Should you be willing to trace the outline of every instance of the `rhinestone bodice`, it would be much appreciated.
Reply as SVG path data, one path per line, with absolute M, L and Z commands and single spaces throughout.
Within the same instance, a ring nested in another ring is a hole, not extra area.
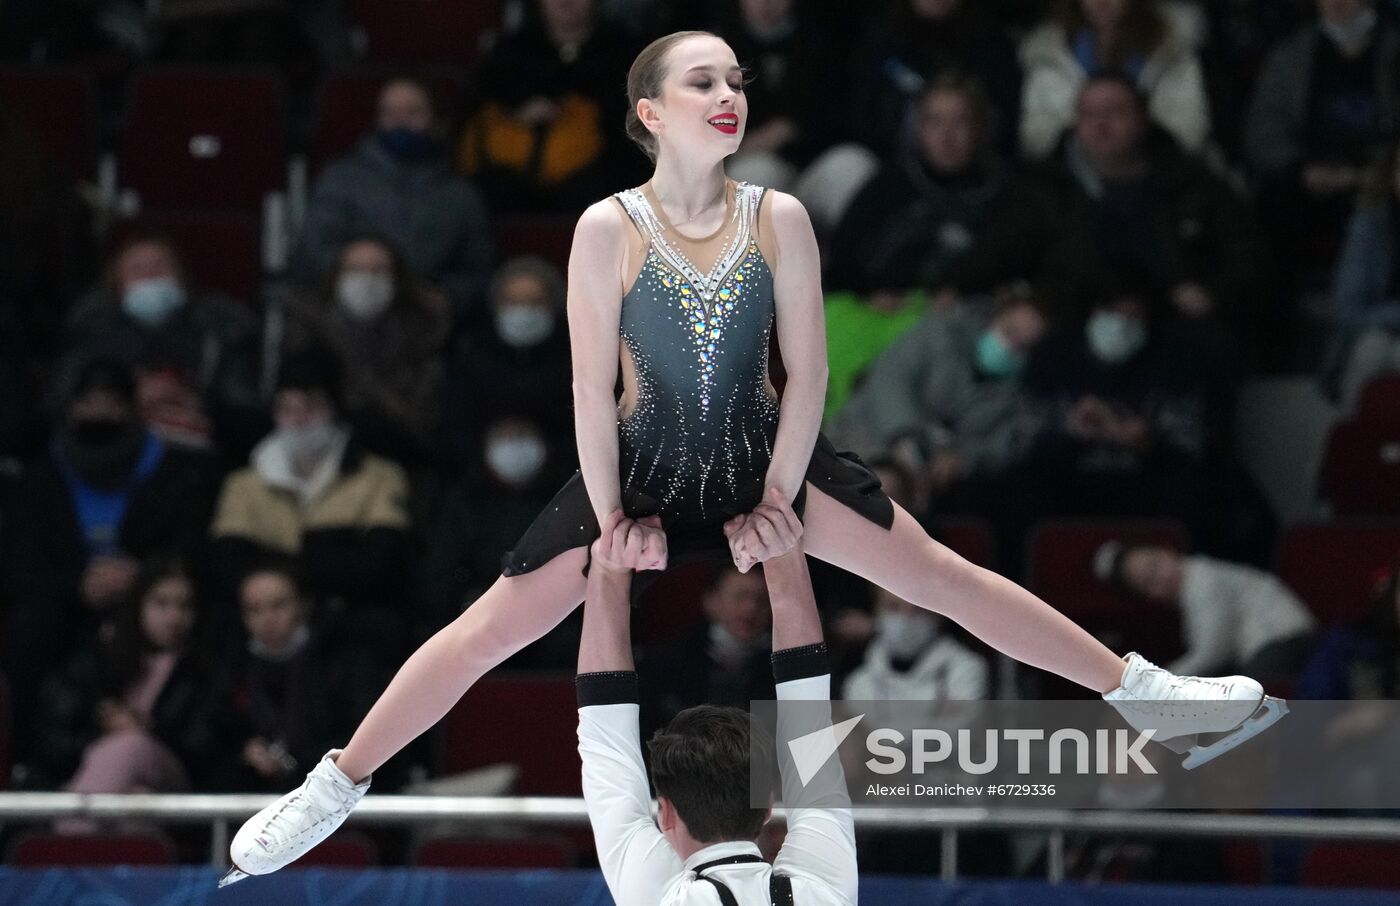
M 769 341 L 774 317 L 773 277 L 753 235 L 763 188 L 738 183 L 733 214 L 726 226 L 724 244 L 712 269 L 703 274 L 657 217 L 642 191 L 633 189 L 616 197 L 649 242 L 640 274 L 621 302 L 621 334 L 637 371 L 637 398 L 634 410 L 619 423 L 620 468 L 623 490 L 656 500 L 664 517 L 698 524 L 750 510 L 760 496 L 778 420 L 778 408 L 766 391 Z

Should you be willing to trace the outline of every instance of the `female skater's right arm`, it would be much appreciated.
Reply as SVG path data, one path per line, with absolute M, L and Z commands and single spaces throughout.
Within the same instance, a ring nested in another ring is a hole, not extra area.
M 598 524 L 603 526 L 609 513 L 621 508 L 621 499 L 615 387 L 618 375 L 621 302 L 626 249 L 621 216 L 609 201 L 599 202 L 588 208 L 577 223 L 568 269 L 567 311 L 571 346 L 576 438 L 581 472 Z

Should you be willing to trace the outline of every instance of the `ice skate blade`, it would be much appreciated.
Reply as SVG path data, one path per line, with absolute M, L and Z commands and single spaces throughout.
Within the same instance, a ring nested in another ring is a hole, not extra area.
M 1190 770 L 1209 762 L 1231 750 L 1270 727 L 1289 712 L 1287 702 L 1276 697 L 1266 696 L 1252 715 L 1239 726 L 1208 745 L 1197 745 L 1192 747 L 1188 756 L 1182 764 L 1185 769 Z
M 252 876 L 235 866 L 229 869 L 219 881 L 217 887 L 222 888 L 238 882 Z

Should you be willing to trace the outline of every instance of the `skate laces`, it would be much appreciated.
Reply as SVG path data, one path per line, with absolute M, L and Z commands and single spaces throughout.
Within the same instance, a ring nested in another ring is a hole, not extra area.
M 314 772 L 307 777 L 300 790 L 284 805 L 270 816 L 263 832 L 275 843 L 283 843 L 317 825 L 349 807 L 354 794 L 343 794 L 332 780 L 320 778 Z M 304 815 L 313 820 L 309 823 L 299 820 Z

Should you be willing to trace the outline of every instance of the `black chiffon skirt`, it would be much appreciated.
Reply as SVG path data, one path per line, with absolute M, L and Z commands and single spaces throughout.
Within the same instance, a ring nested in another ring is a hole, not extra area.
M 575 474 L 560 490 L 501 561 L 503 575 L 513 576 L 531 572 L 567 550 L 589 546 L 601 534 L 581 474 Z M 804 478 L 830 497 L 888 531 L 894 519 L 893 505 L 882 489 L 878 476 L 852 452 L 837 452 L 825 435 L 819 434 Z M 765 478 L 761 475 L 738 493 L 732 510 L 705 521 L 661 518 L 667 536 L 669 568 L 703 560 L 730 560 L 730 550 L 722 529 L 725 521 L 751 510 L 761 502 Z M 623 512 L 633 520 L 662 512 L 659 502 L 646 495 L 623 488 Z M 659 575 L 656 571 L 640 571 L 633 579 L 633 597 Z M 792 505 L 799 518 L 803 516 L 806 497 L 806 482 Z

